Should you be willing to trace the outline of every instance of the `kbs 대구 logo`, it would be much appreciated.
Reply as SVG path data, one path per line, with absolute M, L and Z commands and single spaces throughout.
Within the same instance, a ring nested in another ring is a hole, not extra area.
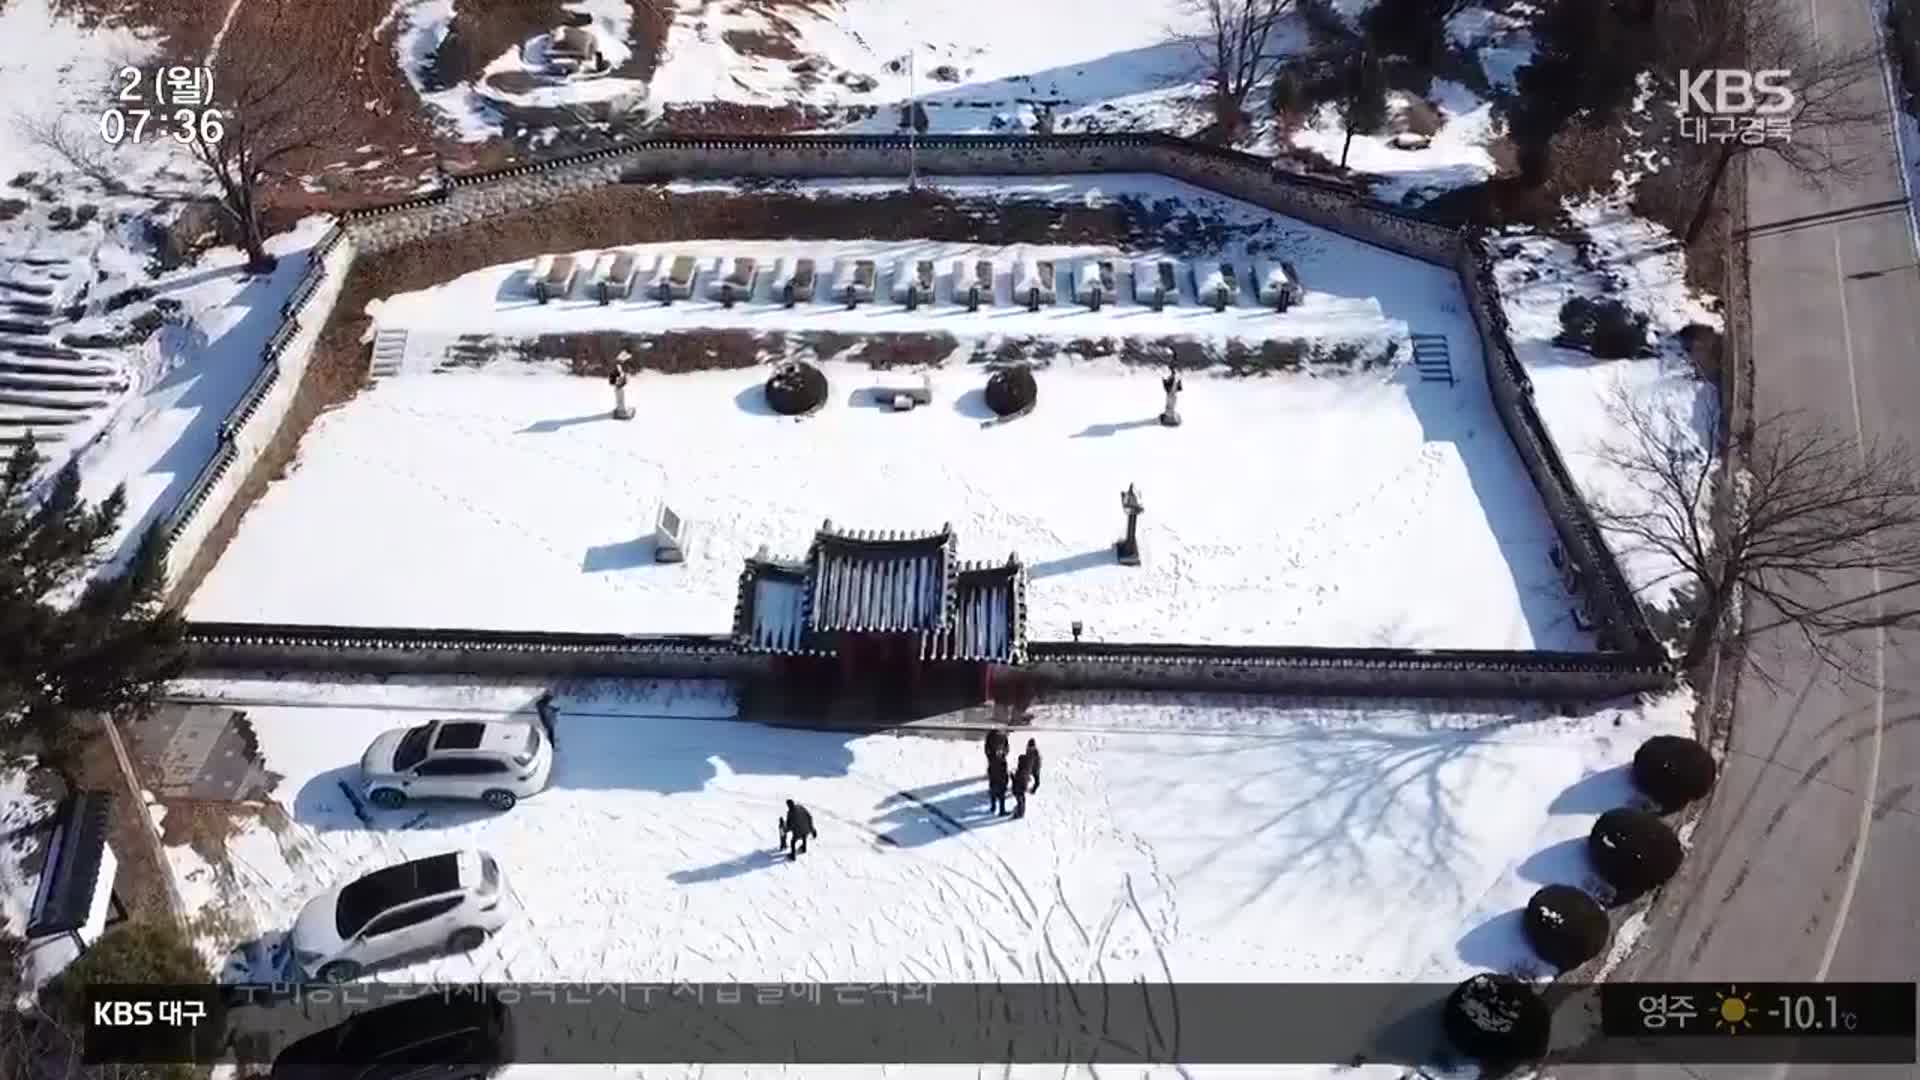
M 1679 113 L 1682 138 L 1696 143 L 1737 141 L 1749 147 L 1771 141 L 1791 141 L 1791 116 L 1799 100 L 1789 85 L 1792 74 L 1790 70 L 1703 69 L 1681 70 Z

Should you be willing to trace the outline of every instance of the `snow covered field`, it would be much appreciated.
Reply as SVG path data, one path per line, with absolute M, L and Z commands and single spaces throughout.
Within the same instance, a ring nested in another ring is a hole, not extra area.
M 1595 504 L 1633 511 L 1646 506 L 1646 494 L 1597 452 L 1622 443 L 1612 412 L 1620 394 L 1669 419 L 1675 432 L 1691 434 L 1693 454 L 1712 454 L 1719 409 L 1717 386 L 1699 378 L 1674 336 L 1691 322 L 1719 328 L 1723 319 L 1687 289 L 1683 256 L 1664 229 L 1633 216 L 1616 204 L 1603 201 L 1570 207 L 1570 216 L 1593 242 L 1592 269 L 1580 267 L 1569 245 L 1530 233 L 1494 241 L 1501 256 L 1495 267 L 1515 349 L 1534 382 L 1536 406 L 1584 496 Z M 1555 346 L 1561 305 L 1574 296 L 1597 297 L 1614 294 L 1648 318 L 1649 328 L 1663 345 L 1654 357 L 1600 361 L 1583 352 Z M 1668 556 L 1622 534 L 1608 534 L 1617 560 L 1644 602 L 1660 606 L 1689 579 Z
M 1573 718 L 1342 705 L 1284 707 L 1241 700 L 1104 695 L 1038 706 L 1033 732 L 1047 762 L 1025 821 L 988 819 L 975 739 L 789 731 L 724 720 L 725 698 L 703 684 L 585 682 L 561 688 L 554 787 L 504 815 L 443 805 L 377 812 L 366 827 L 339 789 L 378 732 L 431 718 L 433 705 L 524 711 L 537 688 L 450 689 L 425 680 L 405 686 L 199 683 L 200 694 L 305 703 L 246 707 L 285 820 L 244 823 L 227 842 L 228 866 L 220 870 L 185 846 L 168 849 L 191 908 L 227 904 L 245 936 L 233 977 L 268 951 L 306 900 L 339 880 L 407 858 L 474 844 L 500 857 L 523 913 L 480 951 L 375 973 L 385 980 L 1260 981 L 1442 981 L 1525 962 L 1516 909 L 1541 883 L 1585 881 L 1583 838 L 1598 814 L 1633 798 L 1625 767 L 1639 740 L 1689 724 L 1685 696 Z M 813 851 L 793 865 L 772 857 L 772 825 L 786 797 L 806 803 L 822 826 Z
M 1106 361 L 1063 360 L 1041 374 L 1041 405 L 1031 416 L 993 428 L 979 392 L 985 373 L 952 361 L 933 372 L 935 405 L 903 416 L 877 408 L 870 391 L 910 376 L 829 363 L 835 385 L 826 411 L 799 424 L 770 416 L 758 391 L 765 370 L 638 376 L 628 394 L 639 415 L 630 425 L 607 421 L 608 392 L 602 384 L 504 360 L 482 371 L 389 379 L 321 420 L 306 437 L 297 469 L 265 494 L 189 607 L 195 619 L 626 632 L 726 632 L 742 560 L 762 546 L 796 558 L 825 519 L 847 528 L 924 529 L 954 522 L 964 558 L 1000 560 L 1014 550 L 1029 564 L 1032 636 L 1063 640 L 1077 619 L 1094 640 L 1503 648 L 1585 648 L 1547 557 L 1552 529 L 1492 410 L 1459 284 L 1452 273 L 1173 182 L 1124 176 L 1025 180 L 1005 193 L 1068 198 L 1162 197 L 1227 227 L 1231 257 L 1292 258 L 1309 290 L 1301 310 L 1108 307 L 966 312 L 946 304 L 909 312 L 897 301 L 794 309 L 696 299 L 671 305 L 525 299 L 524 263 L 498 267 L 376 303 L 379 327 L 408 331 L 410 367 L 428 372 L 455 335 L 714 326 L 1068 336 L 1270 334 L 1338 343 L 1338 331 L 1396 340 L 1409 331 L 1446 335 L 1459 385 L 1421 382 L 1410 368 L 1336 375 L 1190 376 L 1179 429 L 1159 427 L 1159 373 Z M 668 254 L 869 254 L 958 257 L 958 245 L 713 242 L 647 246 Z M 1117 493 L 1135 483 L 1146 497 L 1147 567 L 1127 571 L 1108 558 L 1122 524 Z M 652 564 L 650 532 L 661 499 L 692 524 L 689 560 L 676 568 Z M 846 181 L 807 190 L 863 191 Z
M 32 129 L 56 123 L 75 146 L 98 153 L 105 168 L 131 187 L 193 193 L 200 184 L 183 148 L 168 136 L 109 148 L 99 141 L 98 124 L 120 65 L 149 63 L 156 46 L 142 33 L 110 27 L 83 28 L 44 0 L 15 0 L 0 6 L 0 42 L 32 42 L 34 47 L 0 49 L 0 81 L 9 114 L 0 126 L 0 211 L 0 268 L 0 458 L 11 452 L 6 444 L 31 429 L 54 468 L 78 456 L 86 498 L 101 499 L 120 483 L 128 485 L 128 506 L 113 551 L 126 555 L 145 524 L 169 512 L 213 451 L 218 425 L 258 371 L 259 352 L 278 325 L 280 306 L 306 269 L 304 253 L 324 232 L 325 222 L 313 217 L 267 243 L 282 263 L 272 276 L 248 277 L 236 249 L 218 248 L 175 270 L 150 273 L 153 250 L 140 217 L 155 208 L 152 198 L 107 191 L 48 148 Z M 75 336 L 116 338 L 68 348 Z
M 1455 387 L 1394 375 L 1228 377 L 1188 375 L 1179 429 L 1159 426 L 1159 372 L 1101 361 L 1059 363 L 1039 374 L 1040 406 L 1028 417 L 986 429 L 981 369 L 954 365 L 933 370 L 934 405 L 902 415 L 876 407 L 867 389 L 904 378 L 841 362 L 824 365 L 834 385 L 826 410 L 799 423 L 770 414 L 760 393 L 766 369 L 637 376 L 627 390 L 637 419 L 615 423 L 603 383 L 500 363 L 486 372 L 391 378 L 321 420 L 305 438 L 297 468 L 265 494 L 189 607 L 193 619 L 626 632 L 727 632 L 743 559 L 762 546 L 798 558 L 824 519 L 846 528 L 921 530 L 953 522 L 963 558 L 1000 560 L 1014 550 L 1030 565 L 1030 633 L 1062 641 L 1076 619 L 1094 640 L 1508 648 L 1583 648 L 1546 554 L 1552 530 L 1476 379 Z M 1115 565 L 1110 546 L 1124 527 L 1117 494 L 1140 485 L 1145 567 Z M 649 535 L 661 499 L 690 524 L 687 562 L 655 565 Z

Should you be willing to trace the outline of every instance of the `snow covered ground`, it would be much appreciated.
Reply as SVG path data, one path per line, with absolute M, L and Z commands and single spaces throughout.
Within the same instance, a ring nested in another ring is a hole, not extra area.
M 1632 215 L 1616 203 L 1600 201 L 1570 207 L 1571 218 L 1593 243 L 1590 269 L 1580 266 L 1571 247 L 1549 238 L 1523 233 L 1495 240 L 1496 272 L 1515 348 L 1533 380 L 1535 404 L 1584 496 L 1592 502 L 1631 511 L 1647 505 L 1645 492 L 1596 452 L 1621 444 L 1613 409 L 1622 394 L 1670 420 L 1676 433 L 1690 434 L 1695 455 L 1713 454 L 1719 406 L 1716 386 L 1699 378 L 1674 336 L 1690 322 L 1721 328 L 1722 318 L 1686 287 L 1683 254 L 1665 230 Z M 1596 298 L 1613 295 L 1647 317 L 1659 351 L 1651 358 L 1600 361 L 1583 352 L 1555 346 L 1561 305 L 1574 296 Z M 1647 603 L 1659 606 L 1689 579 L 1670 558 L 1623 534 L 1607 535 L 1628 579 Z
M 1179 0 L 1129 0 L 1094 11 L 1075 4 L 1034 4 L 1016 0 L 979 0 L 965 5 L 938 0 L 850 0 L 818 5 L 745 5 L 715 0 L 679 3 L 650 92 L 654 104 L 720 101 L 775 105 L 880 106 L 879 129 L 893 130 L 899 105 L 916 93 L 936 131 L 988 130 L 999 116 L 1006 127 L 1037 104 L 1053 103 L 1059 120 L 1128 114 L 1133 121 L 1112 126 L 1165 128 L 1199 76 L 1196 51 L 1172 36 L 1198 28 L 1193 9 Z M 755 55 L 762 37 L 791 42 L 802 61 Z
M 613 102 L 637 106 L 647 97 L 646 82 L 611 74 L 631 58 L 632 11 L 627 0 L 574 0 L 561 6 L 572 17 L 584 18 L 604 62 L 604 68 L 562 76 L 548 66 L 547 34 L 536 34 L 489 61 L 475 80 L 439 87 L 431 76 L 435 55 L 453 27 L 455 0 L 397 0 L 391 18 L 401 20 L 395 46 L 400 69 L 449 134 L 465 142 L 481 141 L 504 133 L 501 105 L 547 109 Z
M 504 362 L 485 372 L 392 378 L 321 420 L 305 439 L 297 467 L 255 506 L 188 610 L 197 619 L 628 632 L 724 632 L 729 630 L 742 560 L 763 545 L 798 558 L 824 519 L 853 528 L 926 529 L 953 522 L 964 558 L 997 560 L 1016 550 L 1030 567 L 1030 633 L 1061 640 L 1079 619 L 1094 640 L 1508 648 L 1583 648 L 1545 553 L 1552 530 L 1478 383 L 1419 383 L 1408 370 L 1334 377 L 1189 375 L 1181 404 L 1185 426 L 1161 428 L 1158 373 L 1108 361 L 1062 362 L 1039 374 L 1041 406 L 1027 418 L 984 429 L 983 371 L 958 365 L 933 370 L 934 405 L 902 415 L 876 407 L 866 391 L 902 378 L 844 362 L 824 365 L 834 387 L 826 411 L 798 423 L 771 415 L 760 396 L 766 369 L 637 376 L 627 392 L 639 415 L 630 424 L 610 421 L 604 384 Z M 1121 526 L 1116 494 L 1134 483 L 1145 497 L 1143 570 L 1114 565 L 1109 549 Z M 690 524 L 686 563 L 654 565 L 649 535 L 661 499 Z
M 1418 150 L 1395 146 L 1393 133 L 1355 135 L 1345 161 L 1351 169 L 1378 177 L 1371 190 L 1376 197 L 1389 202 L 1416 202 L 1437 193 L 1485 181 L 1493 176 L 1497 167 L 1487 146 L 1496 135 L 1492 104 L 1458 84 L 1436 79 L 1429 96 L 1443 124 Z M 1331 162 L 1341 162 L 1346 137 L 1334 105 L 1321 107 L 1310 125 L 1292 135 L 1293 146 L 1313 150 Z M 1410 108 L 1408 95 L 1395 92 L 1389 101 L 1396 116 Z
M 125 554 L 146 523 L 169 512 L 213 451 L 216 427 L 257 372 L 260 350 L 277 327 L 281 304 L 304 273 L 307 250 L 327 227 L 317 217 L 270 241 L 268 250 L 285 257 L 272 276 L 248 277 L 236 249 L 214 249 L 175 271 L 149 272 L 153 250 L 141 220 L 156 204 L 143 194 L 112 194 L 76 170 L 28 129 L 57 121 L 64 133 L 132 188 L 191 193 L 200 187 L 180 145 L 161 135 L 110 149 L 99 141 L 99 122 L 121 65 L 148 63 L 155 46 L 139 33 L 108 27 L 83 28 L 42 0 L 15 0 L 0 6 L 0 42 L 33 42 L 35 47 L 0 49 L 0 84 L 12 112 L 0 126 L 0 207 L 15 208 L 10 220 L 0 220 L 0 445 L 32 430 L 53 468 L 79 457 L 87 498 L 100 499 L 124 481 L 129 503 L 115 551 Z M 123 338 L 87 344 L 92 334 Z M 145 326 L 144 340 L 129 332 Z
M 511 927 L 476 952 L 377 972 L 379 980 L 1120 981 L 1442 981 L 1527 963 L 1516 910 L 1541 883 L 1586 881 L 1583 840 L 1597 814 L 1632 800 L 1625 766 L 1640 739 L 1687 728 L 1685 696 L 1567 718 L 1376 705 L 1254 706 L 1243 700 L 1106 695 L 1039 706 L 1032 734 L 1047 758 L 1042 785 L 1021 822 L 987 818 L 974 740 L 783 730 L 712 718 L 725 704 L 698 685 L 583 682 L 561 687 L 554 787 L 504 815 L 443 806 L 377 811 L 364 826 L 341 791 L 367 741 L 383 730 L 427 719 L 433 705 L 525 710 L 537 687 L 255 683 L 195 685 L 199 694 L 300 703 L 246 707 L 266 767 L 277 776 L 275 824 L 242 824 L 220 868 L 183 846 L 168 850 L 191 908 L 227 904 L 245 934 L 229 977 L 252 973 L 307 899 L 338 881 L 396 861 L 475 844 L 500 858 L 521 909 Z M 792 865 L 771 856 L 773 820 L 786 797 L 806 803 L 822 827 L 813 851 Z

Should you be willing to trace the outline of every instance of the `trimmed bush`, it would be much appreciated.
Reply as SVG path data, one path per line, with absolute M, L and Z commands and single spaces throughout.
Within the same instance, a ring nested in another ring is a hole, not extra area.
M 1618 359 L 1640 356 L 1648 351 L 1648 318 L 1614 299 L 1593 300 L 1585 297 L 1575 297 L 1564 304 L 1560 313 L 1562 331 L 1555 344 L 1587 351 L 1597 358 Z
M 820 407 L 826 400 L 829 388 L 825 375 L 818 368 L 803 362 L 794 361 L 781 364 L 767 381 L 765 391 L 769 405 L 778 413 L 789 416 L 802 415 Z
M 152 984 L 195 985 L 209 982 L 208 968 L 190 941 L 171 922 L 136 920 L 116 925 L 85 950 L 41 992 L 42 1005 L 51 1014 L 77 1020 L 85 1015 L 85 991 L 88 986 L 108 984 Z
M 997 371 L 990 377 L 984 392 L 986 403 L 995 414 L 1002 417 L 1011 416 L 1032 406 L 1037 399 L 1037 385 L 1030 370 L 1025 367 L 1009 367 Z
M 1539 889 L 1526 904 L 1522 927 L 1530 945 L 1539 956 L 1562 971 L 1575 969 L 1605 950 L 1610 934 L 1610 925 L 1605 911 L 1591 895 L 1574 886 L 1554 884 Z
M 1710 790 L 1716 778 L 1716 763 L 1706 747 L 1694 739 L 1675 735 L 1661 735 L 1650 738 L 1637 751 L 1633 760 L 1632 775 L 1637 788 L 1666 812 L 1671 812 L 1705 796 Z
M 1641 810 L 1619 808 L 1602 814 L 1590 833 L 1588 847 L 1589 857 L 1599 875 L 1617 891 L 1619 900 L 1633 899 L 1663 884 L 1677 872 L 1684 853 L 1676 834 L 1658 816 Z
M 1461 982 L 1445 1001 L 1442 1024 L 1447 1039 L 1462 1054 L 1488 1067 L 1509 1066 L 1541 1058 L 1547 1050 L 1551 1029 L 1551 1010 L 1533 987 L 1509 975 L 1482 973 Z

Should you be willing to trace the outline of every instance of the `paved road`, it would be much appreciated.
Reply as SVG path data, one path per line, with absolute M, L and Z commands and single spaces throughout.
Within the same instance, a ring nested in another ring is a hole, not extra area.
M 1817 670 L 1805 653 L 1771 641 L 1769 661 L 1789 677 L 1779 694 L 1749 677 L 1741 687 L 1729 759 L 1717 793 L 1695 834 L 1686 876 L 1666 896 L 1624 977 L 1706 980 L 1912 980 L 1920 976 L 1920 663 L 1920 635 L 1859 634 L 1867 682 L 1840 680 Z M 1871 209 L 1904 196 L 1890 130 L 1874 138 L 1876 165 L 1862 180 L 1812 191 L 1766 154 L 1750 163 L 1747 201 L 1756 410 L 1799 408 L 1863 435 L 1920 437 L 1920 270 L 1905 206 Z M 1830 42 L 1872 42 L 1871 0 L 1811 0 L 1817 34 Z M 1791 1076 L 1913 1077 L 1906 1068 L 1794 1068 Z M 1783 1070 L 1716 1067 L 1691 1070 L 1702 1077 L 1779 1075 Z M 1876 588 L 1872 574 L 1836 584 L 1847 596 Z M 1885 89 L 1877 80 L 1858 89 L 1885 104 Z M 1812 217 L 1796 227 L 1768 226 Z M 1677 1075 L 1669 1068 L 1640 1075 Z

